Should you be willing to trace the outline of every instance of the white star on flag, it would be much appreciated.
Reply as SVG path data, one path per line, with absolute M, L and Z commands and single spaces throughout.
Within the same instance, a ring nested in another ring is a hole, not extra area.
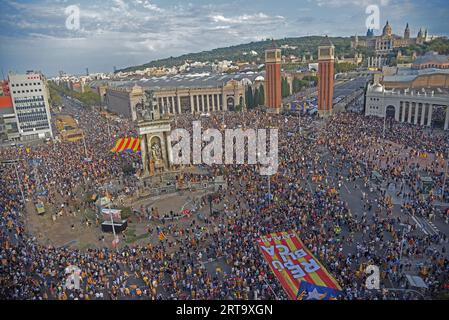
M 312 291 L 308 292 L 308 295 L 307 300 L 321 300 L 323 296 L 323 295 L 318 292 L 316 288 Z

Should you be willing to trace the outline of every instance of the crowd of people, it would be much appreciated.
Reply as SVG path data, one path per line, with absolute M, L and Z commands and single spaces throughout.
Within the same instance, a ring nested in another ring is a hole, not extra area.
M 0 212 L 2 216 L 0 223 L 0 297 L 10 299 L 285 299 L 286 295 L 258 249 L 256 238 L 274 232 L 294 230 L 310 250 L 326 267 L 343 289 L 340 299 L 416 299 L 422 297 L 408 288 L 405 276 L 408 272 L 421 273 L 429 289 L 422 295 L 435 298 L 447 284 L 449 263 L 445 249 L 449 240 L 444 233 L 430 236 L 421 233 L 411 221 L 410 215 L 430 216 L 434 211 L 433 196 L 421 199 L 417 178 L 424 172 L 435 179 L 437 187 L 441 187 L 444 158 L 440 155 L 448 146 L 447 134 L 434 133 L 412 126 L 397 124 L 383 137 L 381 120 L 348 113 L 335 114 L 327 122 L 304 116 L 300 121 L 293 115 L 268 114 L 260 110 L 211 114 L 210 118 L 187 114 L 177 119 L 177 127 L 191 129 L 192 120 L 202 121 L 202 128 L 279 128 L 279 168 L 277 173 L 270 177 L 260 175 L 258 165 L 212 165 L 204 179 L 223 174 L 228 185 L 214 197 L 215 205 L 224 207 L 222 214 L 208 217 L 200 227 L 193 216 L 189 229 L 175 230 L 168 222 L 156 227 L 168 234 L 176 232 L 177 237 L 151 244 L 85 250 L 44 246 L 25 231 L 23 202 L 15 171 L 4 169 L 0 181 Z M 131 123 L 125 120 L 108 122 L 98 111 L 72 110 L 86 134 L 87 157 L 83 141 L 72 143 L 64 142 L 44 144 L 30 148 L 0 148 L 0 159 L 19 159 L 16 165 L 26 200 L 33 199 L 40 188 L 48 191 L 47 199 L 68 204 L 76 198 L 79 188 L 93 190 L 123 175 L 123 164 L 130 163 L 140 167 L 139 154 L 114 154 L 110 152 L 116 137 L 136 135 Z M 371 187 L 371 171 L 380 171 L 386 182 L 395 184 L 398 195 L 404 201 L 401 214 L 397 215 L 384 189 Z M 380 266 L 383 290 L 368 290 L 365 286 L 366 275 L 363 269 L 368 263 Z M 79 266 L 82 278 L 80 289 L 71 289 L 65 286 L 67 266 Z M 360 209 L 355 209 L 342 193 L 345 182 L 360 191 Z M 425 152 L 437 159 L 431 164 L 421 166 L 417 152 Z M 229 267 L 229 273 L 219 268 L 212 271 L 205 266 L 212 261 L 219 261 Z M 137 178 L 124 179 L 130 194 L 138 188 Z M 202 199 L 200 206 L 206 207 L 207 199 Z M 186 181 L 197 179 L 186 174 Z

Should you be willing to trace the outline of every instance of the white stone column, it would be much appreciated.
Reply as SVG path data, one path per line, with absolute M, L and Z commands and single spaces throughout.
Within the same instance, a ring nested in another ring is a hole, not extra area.
M 222 110 L 225 111 L 227 110 L 227 106 L 226 95 L 223 91 L 222 96 Z
M 446 106 L 446 113 L 445 117 L 444 130 L 448 130 L 449 126 L 449 106 Z
M 181 114 L 181 103 L 179 94 L 177 94 L 177 104 L 178 114 Z
M 206 96 L 206 110 L 207 108 L 206 112 L 209 112 L 210 110 L 210 96 L 208 93 Z
M 234 88 L 234 108 L 238 107 L 236 106 L 239 105 L 240 101 L 239 95 L 238 94 L 235 90 Z
M 176 109 L 175 101 L 175 97 L 173 96 L 171 96 L 171 113 L 175 114 L 176 113 L 175 109 Z
M 406 122 L 411 123 L 412 107 L 412 103 L 410 102 L 408 102 L 408 121 Z
M 212 95 L 212 111 L 215 111 L 215 96 L 217 95 L 213 94 Z
M 199 112 L 200 105 L 199 104 L 199 95 L 196 95 L 196 107 L 195 111 L 198 112 Z
M 164 113 L 165 105 L 165 97 L 161 97 L 161 103 L 159 107 L 160 109 L 160 113 L 162 114 Z
M 405 122 L 406 107 L 406 103 L 405 102 L 401 102 L 402 106 L 401 122 Z
M 420 124 L 422 126 L 424 126 L 425 119 L 426 105 L 425 103 L 422 103 L 421 115 L 421 119 Z
M 171 143 L 171 137 L 168 133 L 168 135 L 166 135 L 167 143 L 167 148 L 168 158 L 169 166 L 171 167 L 173 164 L 173 153 Z
M 193 115 L 194 111 L 194 99 L 192 94 L 190 93 L 189 92 L 190 96 L 190 102 L 191 112 Z
M 429 104 L 429 106 L 428 121 L 427 126 L 431 126 L 432 122 L 433 106 L 432 104 Z
M 414 103 L 415 107 L 415 113 L 414 124 L 417 125 L 418 123 L 418 111 L 419 103 Z
M 141 155 L 143 170 L 144 171 L 143 174 L 144 176 L 148 176 L 149 174 L 148 162 L 146 150 L 146 135 L 144 135 L 140 137 L 141 141 L 140 140 Z

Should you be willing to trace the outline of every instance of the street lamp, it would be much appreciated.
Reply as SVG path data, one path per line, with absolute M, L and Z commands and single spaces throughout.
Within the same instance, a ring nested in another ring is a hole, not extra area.
M 109 202 L 108 200 L 108 204 L 109 214 L 111 219 L 111 223 L 113 234 L 113 238 L 114 236 L 113 244 L 115 241 L 116 245 L 116 250 L 118 250 L 118 238 L 116 234 L 114 222 L 113 217 L 113 215 L 111 211 L 111 207 L 112 195 L 109 191 L 108 186 L 109 188 L 109 184 L 107 185 L 106 186 L 106 191 L 110 197 Z

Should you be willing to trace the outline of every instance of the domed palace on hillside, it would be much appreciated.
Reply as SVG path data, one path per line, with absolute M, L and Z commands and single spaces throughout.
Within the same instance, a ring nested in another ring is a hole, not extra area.
M 369 29 L 365 38 L 360 40 L 357 35 L 353 37 L 353 41 L 351 41 L 351 47 L 355 49 L 358 48 L 367 48 L 375 50 L 377 55 L 385 55 L 393 51 L 394 49 L 416 44 L 422 44 L 429 41 L 433 39 L 433 37 L 428 35 L 427 29 L 424 30 L 421 28 L 418 33 L 416 38 L 411 38 L 410 36 L 411 34 L 408 22 L 402 36 L 395 35 L 391 26 L 388 21 L 387 21 L 380 36 L 374 36 L 374 29 Z

